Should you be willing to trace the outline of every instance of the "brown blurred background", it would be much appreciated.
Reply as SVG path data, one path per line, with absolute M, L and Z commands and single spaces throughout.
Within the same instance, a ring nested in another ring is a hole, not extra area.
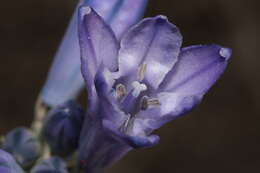
M 201 105 L 188 115 L 172 122 L 158 131 L 161 137 L 161 142 L 157 147 L 134 151 L 107 172 L 112 173 L 188 173 L 192 172 L 209 173 L 251 173 L 260 172 L 260 91 L 260 60 L 256 52 L 256 41 L 258 24 L 256 8 L 260 3 L 256 0 L 150 0 L 146 16 L 154 16 L 158 14 L 164 14 L 181 29 L 184 39 L 184 45 L 213 43 L 217 43 L 232 48 L 234 54 L 226 73 L 211 90 Z M 25 0 L 23 1 L 2 1 L 0 8 L 0 49 L 1 53 L 0 74 L 0 136 L 17 126 L 29 126 L 33 116 L 33 105 L 44 81 L 53 56 L 65 29 L 77 0 Z

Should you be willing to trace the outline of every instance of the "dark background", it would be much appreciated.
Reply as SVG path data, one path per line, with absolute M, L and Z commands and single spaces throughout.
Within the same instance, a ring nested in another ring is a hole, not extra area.
M 256 51 L 256 41 L 258 24 L 256 7 L 260 5 L 258 0 L 150 0 L 146 16 L 154 16 L 158 14 L 164 14 L 181 29 L 184 39 L 184 45 L 213 43 L 217 43 L 232 48 L 234 54 L 225 74 L 209 92 L 200 106 L 187 116 L 178 119 L 165 126 L 158 131 L 161 137 L 161 141 L 159 145 L 153 148 L 133 151 L 107 172 L 112 173 L 154 173 L 158 172 L 169 173 L 188 173 L 192 172 L 209 173 L 249 173 L 260 172 L 260 61 Z M 21 1 L 2 1 L 0 7 L 0 49 L 1 53 L 0 74 L 0 135 L 17 126 L 29 126 L 33 116 L 33 105 L 44 81 L 53 56 L 65 29 L 75 4 L 77 0 L 25 0 Z

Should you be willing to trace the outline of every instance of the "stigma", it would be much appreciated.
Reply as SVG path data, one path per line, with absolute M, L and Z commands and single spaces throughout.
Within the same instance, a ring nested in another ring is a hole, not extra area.
M 137 98 L 140 94 L 142 92 L 147 90 L 147 86 L 144 84 L 137 81 L 134 81 L 132 84 L 133 90 L 132 95 Z

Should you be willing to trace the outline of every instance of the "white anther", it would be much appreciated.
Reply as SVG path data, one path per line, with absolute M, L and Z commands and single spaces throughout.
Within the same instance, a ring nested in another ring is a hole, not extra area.
M 132 94 L 134 97 L 138 97 L 142 91 L 143 91 L 147 90 L 147 86 L 144 84 L 137 82 L 139 81 L 134 81 L 132 84 L 132 86 L 134 89 L 132 93 Z

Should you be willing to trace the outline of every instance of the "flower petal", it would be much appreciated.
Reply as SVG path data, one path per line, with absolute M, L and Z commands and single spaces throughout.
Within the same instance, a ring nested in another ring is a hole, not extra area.
M 87 5 L 91 7 L 108 23 L 110 23 L 111 19 L 114 16 L 118 13 L 121 7 L 121 5 L 125 0 L 92 0 L 84 0 L 84 4 L 82 5 Z
M 169 121 L 173 120 L 189 111 L 195 106 L 200 103 L 204 95 L 220 76 L 225 69 L 229 58 L 231 54 L 231 50 L 226 48 L 221 47 L 216 45 L 211 45 L 207 46 L 193 46 L 183 49 L 180 55 L 178 63 L 174 67 L 167 75 L 160 87 L 161 92 L 156 95 L 160 105 L 153 106 L 144 111 L 139 112 L 136 116 L 132 129 L 132 135 L 139 135 L 150 134 L 153 130 L 157 129 Z
M 110 20 L 108 20 L 112 29 L 115 33 L 118 39 L 120 39 L 123 34 L 129 29 L 129 27 L 137 23 L 139 19 L 143 16 L 144 10 L 147 4 L 147 1 L 149 0 L 120 0 L 119 2 L 118 0 L 118 5 L 117 9 L 119 9 L 117 12 L 110 16 Z
M 144 20 L 129 30 L 127 34 L 122 38 L 121 44 L 121 48 L 119 52 L 119 71 L 121 75 L 126 76 L 133 76 L 133 73 L 137 74 L 135 77 L 136 79 L 138 74 L 138 68 L 143 65 L 145 65 L 144 76 L 144 80 L 151 86 L 156 90 L 158 86 L 162 81 L 165 76 L 170 70 L 176 62 L 177 60 L 182 42 L 182 37 L 177 27 L 169 22 L 165 16 L 156 16 L 158 17 L 144 19 Z
M 80 90 L 84 85 L 84 81 L 81 74 L 80 67 L 80 51 L 78 41 L 77 12 L 75 12 L 73 16 L 69 26 L 59 48 L 55 56 L 54 61 L 49 71 L 47 80 L 41 92 L 41 97 L 45 104 L 48 104 L 48 106 L 54 107 L 67 101 L 75 98 Z
M 118 70 L 118 65 L 117 58 L 119 47 L 118 43 L 114 34 L 110 27 L 106 24 L 102 18 L 91 8 L 87 6 L 82 6 L 79 11 L 79 40 L 80 44 L 81 56 L 82 72 L 84 78 L 88 83 L 90 79 L 93 80 L 96 73 L 98 67 L 103 63 L 109 70 L 114 71 Z
M 94 110 L 96 108 L 97 104 L 96 91 L 94 85 L 94 78 L 98 68 L 103 62 L 109 70 L 114 71 L 118 69 L 117 65 L 118 43 L 112 30 L 94 10 L 87 6 L 82 6 L 79 11 L 79 39 L 81 55 L 81 67 L 83 76 L 85 80 L 89 98 L 89 107 Z
M 218 45 L 206 45 L 204 46 L 193 46 L 182 49 L 179 59 L 178 63 L 174 67 L 167 75 L 160 87 L 162 91 L 169 91 L 177 93 L 181 93 L 187 95 L 205 94 L 207 91 L 215 82 L 221 75 L 224 71 L 228 63 L 228 60 L 231 55 L 231 50 L 227 48 L 224 48 Z

